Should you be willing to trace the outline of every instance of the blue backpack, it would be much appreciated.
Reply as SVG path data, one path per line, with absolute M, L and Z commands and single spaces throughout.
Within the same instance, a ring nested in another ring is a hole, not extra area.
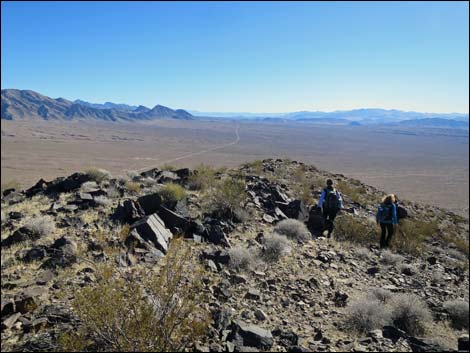
M 378 209 L 377 214 L 377 221 L 381 223 L 387 221 L 387 222 L 392 221 L 393 215 L 393 205 L 391 205 L 381 204 Z

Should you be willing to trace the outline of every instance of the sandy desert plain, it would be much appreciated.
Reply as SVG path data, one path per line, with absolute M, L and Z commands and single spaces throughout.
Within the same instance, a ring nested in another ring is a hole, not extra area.
M 16 180 L 23 187 L 28 187 L 41 178 L 48 180 L 92 167 L 104 168 L 117 175 L 134 170 L 143 170 L 163 164 L 193 167 L 201 163 L 213 166 L 234 166 L 251 160 L 269 158 L 288 158 L 313 164 L 322 169 L 352 177 L 388 192 L 394 192 L 401 198 L 440 206 L 467 217 L 469 209 L 469 146 L 468 131 L 423 131 L 418 134 L 375 127 L 335 126 L 295 123 L 276 123 L 237 121 L 230 120 L 220 121 L 199 120 L 195 121 L 161 120 L 150 123 L 102 123 L 78 121 L 59 123 L 48 121 L 11 121 L 1 120 L 1 184 Z

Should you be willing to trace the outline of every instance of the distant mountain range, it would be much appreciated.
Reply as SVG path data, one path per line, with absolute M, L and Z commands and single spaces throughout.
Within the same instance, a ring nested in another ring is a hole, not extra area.
M 358 109 L 346 111 L 322 112 L 317 111 L 313 112 L 304 111 L 285 113 L 208 113 L 178 109 L 174 110 L 161 105 L 157 105 L 151 109 L 142 105 L 138 106 L 108 102 L 101 104 L 88 102 L 81 100 L 70 101 L 62 98 L 53 99 L 30 90 L 4 89 L 1 93 L 1 119 L 12 120 L 40 119 L 47 120 L 60 120 L 91 119 L 109 121 L 144 121 L 162 119 L 179 119 L 183 120 L 202 119 L 232 119 L 274 123 L 302 123 L 357 126 L 370 125 L 398 126 L 413 128 L 425 127 L 438 128 L 469 129 L 469 115 L 460 113 L 426 113 L 379 109 Z
M 29 90 L 5 89 L 1 91 L 1 119 L 10 120 L 29 120 L 33 119 L 52 120 L 73 120 L 80 119 L 110 121 L 135 121 L 165 119 L 178 119 L 189 120 L 194 119 L 193 115 L 184 110 L 179 109 L 175 110 L 161 105 L 157 105 L 152 109 L 142 106 L 137 107 L 124 104 L 116 104 L 108 102 L 104 104 L 94 104 L 79 100 L 71 101 L 61 98 L 54 99 Z

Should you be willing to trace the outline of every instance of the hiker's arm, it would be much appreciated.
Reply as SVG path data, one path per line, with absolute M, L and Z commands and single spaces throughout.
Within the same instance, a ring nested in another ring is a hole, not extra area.
M 338 202 L 339 200 L 340 206 L 340 207 L 338 208 L 343 209 L 344 205 L 343 206 L 343 201 L 342 194 L 339 192 L 337 192 Z
M 319 199 L 317 207 L 320 208 L 321 208 L 325 197 L 325 192 L 323 189 L 320 197 L 320 201 Z
M 398 225 L 397 210 L 397 209 L 396 205 L 393 205 L 392 212 L 393 219 L 393 223 L 394 225 Z

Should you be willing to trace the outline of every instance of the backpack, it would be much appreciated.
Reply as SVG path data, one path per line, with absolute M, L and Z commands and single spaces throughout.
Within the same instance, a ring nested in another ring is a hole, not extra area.
M 393 205 L 391 205 L 381 204 L 378 209 L 377 214 L 377 221 L 381 223 L 387 221 L 392 221 L 393 217 Z
M 408 216 L 408 211 L 403 207 L 397 204 L 396 203 L 397 215 L 398 220 L 409 217 Z
M 339 210 L 340 206 L 340 202 L 338 198 L 337 193 L 335 189 L 330 189 L 326 188 L 324 189 L 325 193 L 324 206 L 325 210 L 329 211 L 330 212 L 336 212 Z

